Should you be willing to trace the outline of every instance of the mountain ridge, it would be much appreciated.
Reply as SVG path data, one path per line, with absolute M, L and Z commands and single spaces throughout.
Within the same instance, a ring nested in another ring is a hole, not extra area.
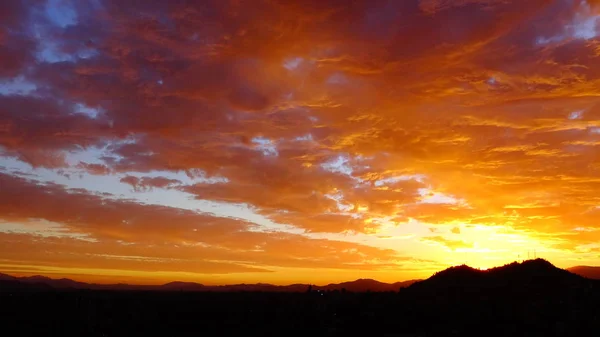
M 600 266 L 576 266 L 574 267 L 568 268 L 567 270 L 573 273 L 587 278 L 600 280 Z
M 388 291 L 398 291 L 401 287 L 406 287 L 420 280 L 413 280 L 391 283 L 386 283 L 370 279 L 360 279 L 339 283 L 333 283 L 321 286 L 306 284 L 277 285 L 261 283 L 251 284 L 241 284 L 219 285 L 214 286 L 193 282 L 174 281 L 159 285 L 111 284 L 101 284 L 81 282 L 66 278 L 54 279 L 45 276 L 37 275 L 21 277 L 12 276 L 8 274 L 0 273 L 0 291 L 3 287 L 3 283 L 8 282 L 12 285 L 17 282 L 23 285 L 44 285 L 59 290 L 69 289 L 80 290 L 137 290 L 160 291 L 201 291 L 224 292 L 254 291 L 271 292 L 302 292 L 306 291 L 310 288 L 314 291 L 339 291 L 344 290 L 358 292 L 373 291 L 377 292 Z
M 322 285 L 303 284 L 277 285 L 261 283 L 251 284 L 207 285 L 191 282 L 174 281 L 159 285 L 111 284 L 101 284 L 81 282 L 66 278 L 54 279 L 39 275 L 20 277 L 0 273 L 0 289 L 16 287 L 22 288 L 31 285 L 44 289 L 110 290 L 170 291 L 238 292 L 242 291 L 259 292 L 306 292 L 309 288 L 313 291 L 337 291 L 364 292 L 368 291 L 381 292 L 398 291 L 403 288 L 412 290 L 430 288 L 436 290 L 454 288 L 487 288 L 497 286 L 507 287 L 517 284 L 523 287 L 528 287 L 543 283 L 547 286 L 553 285 L 558 286 L 577 285 L 584 279 L 600 279 L 600 267 L 580 266 L 565 269 L 557 268 L 548 261 L 540 259 L 512 263 L 484 270 L 478 269 L 465 265 L 453 266 L 435 273 L 429 278 L 422 280 L 412 280 L 390 283 L 381 282 L 373 279 L 366 279 L 362 278 L 352 281 Z
M 14 325 L 13 330 L 46 322 L 44 329 L 30 335 L 41 335 L 56 328 L 56 322 L 60 322 L 62 330 L 73 330 L 72 336 L 80 336 L 82 331 L 100 331 L 107 336 L 134 335 L 173 335 L 173 327 L 191 331 L 191 336 L 214 326 L 211 335 L 222 335 L 226 327 L 240 328 L 233 335 L 265 336 L 285 334 L 292 336 L 320 335 L 319 331 L 325 332 L 324 336 L 573 336 L 593 336 L 600 327 L 600 281 L 588 279 L 556 267 L 544 260 L 530 260 L 482 270 L 463 265 L 442 270 L 428 278 L 393 292 L 354 292 L 350 286 L 361 285 L 379 286 L 380 282 L 370 279 L 319 286 L 300 284 L 276 286 L 266 284 L 219 286 L 209 286 L 191 282 L 172 282 L 159 286 L 146 286 L 147 292 L 89 291 L 59 291 L 43 283 L 34 283 L 44 278 L 28 278 L 23 282 L 8 279 L 0 282 L 0 293 L 8 318 L 16 312 L 21 317 L 29 317 L 34 324 L 24 324 L 20 321 L 6 320 Z M 254 326 L 266 329 L 260 333 L 248 334 Z M 343 287 L 348 291 L 326 291 L 328 287 Z M 298 327 L 306 327 L 306 331 L 298 331 Z M 201 290 L 188 291 L 190 286 Z M 212 287 L 213 292 L 204 292 Z
M 436 273 L 429 278 L 410 285 L 407 290 L 415 294 L 436 294 L 443 297 L 458 292 L 464 295 L 468 293 L 481 295 L 498 293 L 511 294 L 532 292 L 549 294 L 553 292 L 562 291 L 577 288 L 585 288 L 592 285 L 597 285 L 597 281 L 578 275 L 567 270 L 556 267 L 546 260 L 540 259 L 512 263 L 484 270 L 475 269 L 465 265 L 451 267 Z

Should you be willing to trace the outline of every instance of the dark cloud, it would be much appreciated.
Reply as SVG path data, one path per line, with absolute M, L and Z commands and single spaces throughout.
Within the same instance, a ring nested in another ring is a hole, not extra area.
M 29 6 L 41 3 L 41 1 L 33 0 L 28 1 L 12 0 L 5 0 L 0 5 L 0 79 L 18 76 L 20 71 L 33 60 L 31 53 L 34 51 L 35 43 L 31 38 L 20 33 L 20 31 L 27 29 L 26 25 Z

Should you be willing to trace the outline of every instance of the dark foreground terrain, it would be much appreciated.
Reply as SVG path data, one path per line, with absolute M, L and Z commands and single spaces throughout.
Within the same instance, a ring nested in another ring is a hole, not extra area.
M 596 336 L 600 330 L 600 283 L 554 267 L 542 259 L 509 265 L 486 271 L 475 270 L 465 266 L 453 267 L 398 291 L 357 293 L 346 291 L 277 292 L 127 291 L 68 289 L 53 289 L 40 283 L 28 284 L 11 281 L 0 282 L 0 328 L 5 336 L 289 336 Z

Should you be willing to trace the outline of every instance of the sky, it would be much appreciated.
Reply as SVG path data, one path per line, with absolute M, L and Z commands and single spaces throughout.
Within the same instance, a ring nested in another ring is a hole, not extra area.
M 145 0 L 4 0 L 0 2 L 0 271 L 16 275 L 43 275 L 103 283 L 118 282 L 154 284 L 177 280 L 209 284 L 262 283 L 285 284 L 304 282 L 320 284 L 366 278 L 389 282 L 426 277 L 449 266 L 465 263 L 478 268 L 487 268 L 537 255 L 561 267 L 600 264 L 600 64 L 600 0 L 252 0 Z

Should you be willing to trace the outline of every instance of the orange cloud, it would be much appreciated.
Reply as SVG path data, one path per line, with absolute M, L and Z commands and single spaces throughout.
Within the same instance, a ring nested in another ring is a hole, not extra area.
M 456 250 L 458 248 L 471 248 L 474 246 L 473 245 L 460 240 L 453 240 L 445 239 L 444 237 L 440 236 L 435 236 L 431 237 L 427 237 L 422 240 L 426 242 L 431 242 L 440 244 L 452 250 Z
M 150 0 L 140 9 L 138 1 L 78 1 L 72 5 L 73 18 L 47 16 L 38 1 L 27 6 L 12 0 L 0 4 L 0 228 L 6 239 L 19 241 L 10 261 L 79 268 L 85 256 L 93 256 L 97 268 L 148 270 L 160 265 L 170 272 L 182 271 L 278 274 L 276 268 L 383 269 L 398 265 L 409 255 L 445 264 L 457 248 L 496 249 L 494 237 L 471 246 L 467 227 L 509 228 L 523 237 L 495 235 L 496 240 L 533 240 L 562 264 L 579 257 L 593 263 L 586 247 L 600 239 L 594 220 L 600 201 L 596 194 L 600 178 L 595 145 L 600 143 L 598 1 L 516 1 L 466 0 L 356 1 L 351 5 L 337 1 L 206 1 L 194 3 Z M 61 251 L 53 258 L 23 256 L 39 233 L 27 223 L 42 219 L 90 240 L 44 238 L 49 250 Z M 428 228 L 447 228 L 431 238 L 409 230 L 416 223 Z M 28 235 L 8 234 L 9 225 L 29 227 Z M 70 249 L 82 252 L 67 264 Z M 193 254 L 207 260 L 194 265 Z M 150 247 L 160 247 L 156 256 L 149 255 Z M 393 240 L 409 237 L 407 246 Z M 152 257 L 146 261 L 118 257 Z
M 284 267 L 341 268 L 374 270 L 393 265 L 405 259 L 392 250 L 381 249 L 357 244 L 319 239 L 313 239 L 294 234 L 255 232 L 250 230 L 255 226 L 242 221 L 168 207 L 145 205 L 93 195 L 80 191 L 66 190 L 57 184 L 43 185 L 20 178 L 0 175 L 3 188 L 0 197 L 3 219 L 10 229 L 10 223 L 17 222 L 26 225 L 34 219 L 42 219 L 63 225 L 64 231 L 58 236 L 49 232 L 20 234 L 5 232 L 0 238 L 3 243 L 3 255 L 5 262 L 44 266 L 59 266 L 63 268 L 83 268 L 178 271 L 204 274 L 267 271 L 271 268 Z

